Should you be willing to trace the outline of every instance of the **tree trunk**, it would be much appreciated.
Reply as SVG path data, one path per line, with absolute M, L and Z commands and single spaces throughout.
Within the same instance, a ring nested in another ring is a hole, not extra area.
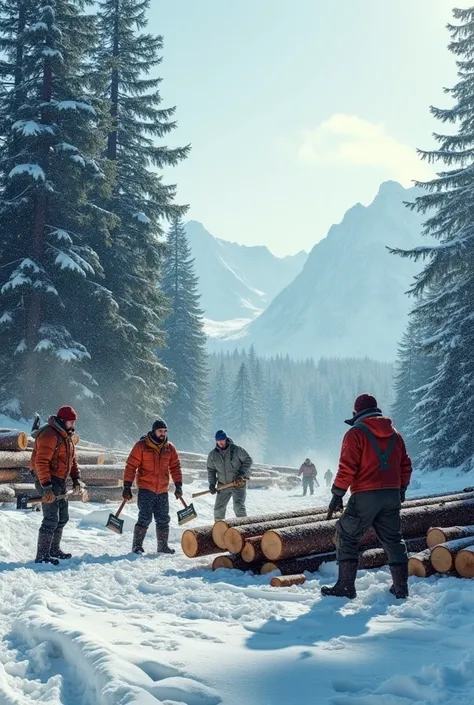
M 221 549 L 215 544 L 212 538 L 212 526 L 205 526 L 194 529 L 185 530 L 182 535 L 181 542 L 181 546 L 184 553 L 188 558 L 200 557 L 220 553 Z
M 0 433 L 0 451 L 21 451 L 25 450 L 28 446 L 28 437 L 26 433 L 22 432 L 13 431 L 8 433 Z
M 413 555 L 409 557 L 408 568 L 409 575 L 424 578 L 428 577 L 435 572 L 430 560 L 431 552 L 429 548 L 421 552 Z
M 440 573 L 446 573 L 453 570 L 455 558 L 459 551 L 470 546 L 474 542 L 474 538 L 471 536 L 461 538 L 438 545 L 431 549 L 431 562 L 435 570 Z
M 268 514 L 264 514 L 247 517 L 235 518 L 217 521 L 213 527 L 213 540 L 219 547 L 225 550 L 226 548 L 224 536 L 228 528 L 239 527 L 250 524 L 260 524 L 272 521 L 286 519 L 290 520 L 295 518 L 302 517 L 314 516 L 316 521 L 316 517 L 327 516 L 328 507 L 317 507 L 313 508 Z M 452 493 L 429 495 L 408 500 L 403 505 L 403 509 L 417 506 L 426 506 L 443 502 L 459 501 L 470 498 L 474 498 L 474 488 L 466 488 L 464 491 Z
M 297 574 L 293 575 L 288 575 L 279 577 L 275 577 L 271 578 L 270 583 L 271 587 L 286 587 L 303 584 L 306 582 L 306 576 L 303 574 Z
M 468 526 L 455 526 L 447 528 L 430 528 L 427 534 L 427 544 L 428 548 L 433 548 L 437 545 L 469 536 L 474 536 L 474 525 Z
M 335 531 L 336 521 L 332 520 L 311 523 L 266 531 L 262 537 L 261 545 L 264 555 L 270 560 L 275 560 L 330 551 L 333 545 L 333 536 Z M 455 501 L 421 507 L 402 508 L 401 513 L 402 532 L 405 537 L 415 537 L 426 532 L 432 524 L 449 526 L 455 524 L 471 524 L 474 520 L 474 500 L 468 499 L 464 501 Z M 370 529 L 362 539 L 362 545 L 376 545 L 377 539 L 374 530 Z
M 119 70 L 117 65 L 120 47 L 119 42 L 119 27 L 120 11 L 119 0 L 116 0 L 114 10 L 114 22 L 113 45 L 112 54 L 114 63 L 111 74 L 111 91 L 110 96 L 111 106 L 110 110 L 112 119 L 112 129 L 108 136 L 107 158 L 116 162 L 117 158 L 118 132 L 118 119 L 119 87 L 120 79 Z
M 471 545 L 460 550 L 457 554 L 455 560 L 455 568 L 457 572 L 461 577 L 466 578 L 474 578 L 474 545 Z

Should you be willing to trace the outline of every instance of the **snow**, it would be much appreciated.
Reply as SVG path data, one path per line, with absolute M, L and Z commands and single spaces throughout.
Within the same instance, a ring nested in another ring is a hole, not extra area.
M 149 217 L 145 214 L 142 212 L 136 212 L 132 217 L 137 220 L 143 224 L 148 225 L 151 221 Z
M 77 112 L 78 111 L 82 111 L 88 113 L 92 115 L 96 115 L 96 110 L 89 104 L 81 101 L 67 100 L 62 101 L 53 101 L 53 103 L 58 110 L 62 111 L 66 111 L 68 110 Z
M 49 125 L 44 125 L 33 120 L 19 120 L 12 125 L 12 131 L 23 133 L 21 134 L 26 137 L 31 136 L 36 136 L 44 134 L 54 134 L 54 129 Z
M 10 171 L 9 178 L 13 178 L 27 174 L 37 181 L 45 181 L 46 177 L 44 172 L 42 168 L 37 164 L 20 164 Z
M 206 335 L 211 338 L 227 338 L 229 335 L 237 333 L 243 329 L 247 324 L 251 322 L 252 318 L 238 318 L 225 321 L 216 321 L 208 318 L 203 318 L 203 328 Z
M 124 512 L 125 530 L 121 537 L 103 528 L 113 506 L 70 504 L 71 521 L 64 531 L 64 544 L 76 557 L 56 568 L 32 563 L 40 513 L 0 509 L 0 627 L 3 637 L 0 646 L 0 702 L 11 705 L 47 702 L 51 705 L 219 705 L 291 705 L 298 702 L 337 705 L 471 705 L 474 697 L 474 595 L 471 581 L 436 576 L 426 580 L 410 579 L 411 599 L 398 603 L 388 592 L 390 581 L 387 569 L 358 572 L 358 599 L 351 601 L 320 597 L 319 586 L 334 579 L 336 566 L 329 564 L 307 579 L 306 584 L 282 590 L 269 587 L 269 576 L 254 576 L 235 571 L 210 571 L 211 557 L 189 560 L 180 552 L 175 500 L 170 494 L 172 519 L 171 540 L 177 550 L 176 556 L 156 556 L 154 533 L 150 528 L 145 544 L 148 553 L 142 558 L 128 553 L 137 510 L 133 504 Z M 330 490 L 321 487 L 314 498 L 277 489 L 248 491 L 249 512 L 327 504 Z M 417 494 L 461 488 L 474 482 L 473 474 L 460 476 L 446 472 L 422 476 Z M 212 515 L 212 498 L 193 500 L 201 523 L 208 523 Z M 203 487 L 186 487 L 186 495 Z
M 82 258 L 76 254 L 59 251 L 54 262 L 59 266 L 61 270 L 69 269 L 78 273 L 82 276 L 86 277 L 86 272 L 93 273 L 92 267 Z
M 5 311 L 0 318 L 0 324 L 2 325 L 7 323 L 11 323 L 13 319 L 12 314 L 13 313 L 9 311 Z

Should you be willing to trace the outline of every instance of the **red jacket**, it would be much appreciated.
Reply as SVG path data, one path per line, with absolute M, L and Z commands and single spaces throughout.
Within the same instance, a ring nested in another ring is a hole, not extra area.
M 75 446 L 72 438 L 56 421 L 53 415 L 48 421 L 48 427 L 41 431 L 36 439 L 30 462 L 30 469 L 35 471 L 41 485 L 45 485 L 51 482 L 51 477 L 54 476 L 62 479 L 73 478 L 79 478 L 80 474 L 75 453 Z
M 131 452 L 126 463 L 124 478 L 124 482 L 133 482 L 136 476 L 136 484 L 139 489 L 147 489 L 157 493 L 167 493 L 169 488 L 169 481 L 170 473 L 175 484 L 182 481 L 182 476 L 179 457 L 176 449 L 173 444 L 167 441 L 160 446 L 153 442 L 149 434 L 136 443 Z
M 347 432 L 343 440 L 338 470 L 334 483 L 336 487 L 347 490 L 350 486 L 352 494 L 363 491 L 383 489 L 398 489 L 409 484 L 412 470 L 411 460 L 407 453 L 403 438 L 396 430 L 393 425 L 391 419 L 381 416 L 370 416 L 360 419 L 357 423 L 365 425 L 376 438 L 377 444 L 381 452 L 387 451 L 393 434 L 396 434 L 395 443 L 388 459 L 388 469 L 382 471 L 380 460 L 369 438 L 361 428 L 353 427 Z

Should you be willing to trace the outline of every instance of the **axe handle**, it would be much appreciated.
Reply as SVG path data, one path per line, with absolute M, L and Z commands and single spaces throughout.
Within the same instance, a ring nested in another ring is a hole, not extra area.
M 116 513 L 115 512 L 115 517 L 118 518 L 123 510 L 125 506 L 128 501 L 127 499 L 123 499 L 123 500 Z
M 205 491 L 203 491 L 196 493 L 192 493 L 192 498 L 195 498 L 206 495 L 211 493 L 210 489 Z M 221 486 L 217 488 L 217 492 L 227 488 L 233 487 L 237 486 L 235 482 L 232 482 Z

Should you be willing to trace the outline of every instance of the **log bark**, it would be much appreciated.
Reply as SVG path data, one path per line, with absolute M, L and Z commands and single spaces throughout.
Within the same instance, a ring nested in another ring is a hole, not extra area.
M 221 553 L 221 549 L 215 544 L 212 538 L 212 526 L 206 526 L 193 529 L 185 530 L 182 535 L 181 542 L 181 546 L 184 553 L 188 558 L 200 557 L 214 554 Z
M 0 483 L 19 482 L 23 481 L 24 477 L 24 472 L 20 469 L 0 469 Z
M 224 536 L 228 528 L 239 527 L 250 524 L 260 524 L 283 519 L 290 520 L 295 518 L 313 516 L 317 517 L 321 516 L 325 517 L 328 511 L 327 507 L 315 507 L 313 508 L 268 514 L 256 515 L 249 517 L 235 518 L 219 521 L 214 524 L 213 531 L 213 540 L 219 547 L 225 550 L 226 548 Z M 471 498 L 474 498 L 474 491 L 470 488 L 466 488 L 466 490 L 459 492 L 448 493 L 444 495 L 429 495 L 408 500 L 404 503 L 403 508 L 407 508 L 419 506 L 426 506 L 443 502 L 459 501 Z
M 460 550 L 457 554 L 455 560 L 455 567 L 456 571 L 461 577 L 466 578 L 474 578 L 474 545 L 471 545 Z
M 217 556 L 212 563 L 212 570 L 214 571 L 220 568 L 239 570 L 245 572 L 251 572 L 255 574 L 259 574 L 262 566 L 262 561 L 256 561 L 251 563 L 247 563 L 242 560 L 241 556 L 230 555 Z
M 322 521 L 267 531 L 263 534 L 261 544 L 264 555 L 271 561 L 298 556 L 327 552 L 331 550 L 336 521 Z M 474 500 L 469 499 L 462 501 L 443 502 L 429 506 L 403 508 L 401 512 L 402 533 L 407 538 L 419 536 L 427 531 L 432 524 L 449 526 L 455 524 L 470 525 L 474 520 Z M 377 545 L 377 538 L 374 531 L 370 529 L 363 538 L 362 545 Z
M 258 536 L 262 536 L 265 532 L 275 528 L 298 526 L 325 520 L 326 514 L 294 518 L 292 519 L 283 519 L 267 522 L 255 524 L 255 523 L 248 524 L 237 527 L 231 527 L 225 532 L 224 539 L 226 549 L 233 554 L 240 554 L 244 547 L 246 540 Z
M 28 438 L 27 434 L 23 432 L 14 431 L 12 432 L 8 432 L 0 433 L 0 451 L 24 451 L 28 446 Z
M 87 489 L 89 496 L 89 501 L 95 503 L 120 502 L 122 499 L 122 494 L 123 490 L 122 486 L 106 486 L 102 485 L 98 486 L 88 485 Z
M 422 578 L 426 578 L 435 573 L 435 569 L 433 567 L 430 559 L 431 553 L 429 548 L 421 552 L 410 556 L 408 563 L 408 570 L 409 576 L 414 576 Z
M 242 560 L 246 563 L 252 563 L 256 561 L 262 562 L 266 560 L 261 549 L 261 536 L 257 537 L 253 537 L 247 540 L 242 550 L 241 555 Z
M 439 544 L 469 536 L 474 536 L 474 525 L 468 526 L 456 526 L 444 528 L 436 527 L 430 528 L 427 533 L 427 544 L 428 548 L 433 548 Z
M 86 482 L 90 479 L 110 479 L 123 480 L 124 471 L 125 465 L 101 465 L 79 464 L 82 479 Z
M 100 454 L 93 453 L 81 451 L 76 451 L 76 458 L 79 465 L 104 465 L 104 455 Z
M 474 538 L 471 536 L 466 537 L 446 542 L 447 543 L 440 544 L 431 549 L 431 562 L 435 570 L 440 573 L 446 573 L 453 570 L 456 555 L 461 550 L 470 546 L 474 542 Z
M 86 484 L 88 488 L 97 488 L 101 487 L 106 488 L 120 488 L 120 492 L 124 491 L 123 490 L 123 484 L 121 479 L 109 478 L 101 478 L 103 477 L 95 478 L 89 477 L 86 481 L 84 477 L 80 477 Z
M 31 458 L 31 450 L 26 450 L 24 451 L 0 451 L 0 468 L 10 469 L 15 468 L 28 468 Z
M 306 576 L 303 574 L 297 574 L 293 575 L 290 575 L 278 577 L 274 577 L 270 579 L 270 585 L 273 587 L 286 587 L 303 584 L 306 582 Z
M 0 503 L 9 503 L 14 502 L 16 497 L 15 492 L 11 487 L 7 485 L 0 486 Z

